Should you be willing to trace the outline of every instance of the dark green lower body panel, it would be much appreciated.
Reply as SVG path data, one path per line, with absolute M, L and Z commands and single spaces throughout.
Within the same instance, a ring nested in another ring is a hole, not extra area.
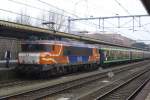
M 131 60 L 129 59 L 120 59 L 107 61 L 104 61 L 104 64 L 111 63 L 120 62 L 133 61 L 138 60 L 142 60 L 144 58 L 135 58 Z

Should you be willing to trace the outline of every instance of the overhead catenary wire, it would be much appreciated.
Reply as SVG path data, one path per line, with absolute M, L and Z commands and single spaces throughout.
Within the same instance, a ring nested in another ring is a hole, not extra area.
M 129 11 L 117 0 L 113 0 L 126 12 L 126 13 L 130 15 L 131 15 Z
M 32 8 L 37 9 L 43 11 L 45 11 L 51 13 L 58 14 L 58 13 L 50 11 L 50 10 L 43 9 L 39 7 L 36 7 L 32 5 L 26 4 L 22 2 L 15 0 L 7 0 L 21 5 L 22 5 Z M 59 14 L 59 15 L 63 15 L 64 16 L 63 14 Z M 65 17 L 67 17 L 66 15 Z
M 130 15 L 131 15 L 129 11 L 117 0 L 114 0 L 126 13 Z M 148 29 L 143 26 L 142 28 L 146 31 L 150 33 L 150 31 L 148 30 L 146 30 Z M 137 21 L 136 18 L 135 20 L 133 16 L 133 26 L 134 24 L 134 20 Z M 134 31 L 134 25 L 133 27 L 133 33 Z
M 25 6 L 36 9 L 43 11 L 45 11 L 51 13 L 58 14 L 55 12 L 44 9 L 42 9 L 42 8 L 31 5 L 25 3 L 15 0 L 8 0 L 10 1 L 17 4 Z M 45 5 L 51 6 L 59 10 L 65 11 L 64 12 L 69 14 L 73 16 L 70 17 L 74 17 L 78 18 L 80 17 L 76 15 L 61 9 L 48 3 L 41 0 L 35 0 L 37 1 L 44 4 Z M 86 23 L 83 22 L 79 22 L 82 23 L 83 23 L 86 25 L 88 23 L 89 23 L 91 27 L 91 25 L 98 26 L 97 24 L 90 22 L 84 22 Z M 59 15 L 61 15 L 67 18 L 69 16 L 67 16 L 63 14 L 59 14 Z

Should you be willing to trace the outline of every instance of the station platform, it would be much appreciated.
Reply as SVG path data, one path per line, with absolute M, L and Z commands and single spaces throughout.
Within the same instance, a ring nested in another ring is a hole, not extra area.
M 0 60 L 0 70 L 6 70 L 15 68 L 15 67 L 17 64 L 17 60 L 10 60 L 9 68 L 6 67 L 6 60 Z
M 6 60 L 0 60 L 0 81 L 1 81 L 5 80 L 3 81 L 13 79 L 16 77 L 16 74 L 14 70 L 17 64 L 17 60 L 10 60 L 10 63 L 8 69 L 6 66 Z
M 150 100 L 150 79 L 149 81 L 140 92 L 134 99 L 135 100 Z

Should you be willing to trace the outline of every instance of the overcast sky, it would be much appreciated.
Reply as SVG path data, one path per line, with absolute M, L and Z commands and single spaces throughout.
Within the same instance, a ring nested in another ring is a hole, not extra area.
M 125 12 L 124 9 L 121 8 L 115 0 L 43 0 L 41 1 L 49 2 L 49 3 L 58 7 L 66 10 L 80 15 L 81 16 L 86 16 L 84 15 L 93 16 L 112 16 L 117 14 L 122 15 L 127 15 L 129 14 Z M 121 4 L 133 15 L 146 14 L 146 12 L 141 3 L 140 0 L 116 0 Z
M 10 10 L 12 11 L 19 12 L 23 10 L 34 17 L 35 16 L 39 16 L 41 12 L 34 9 L 32 9 L 23 5 L 21 5 L 15 2 L 11 2 L 14 1 L 21 2 L 26 4 L 44 9 L 54 11 L 56 11 L 62 13 L 61 10 L 58 11 L 58 9 L 61 9 L 65 10 L 65 11 L 76 15 L 80 17 L 95 17 L 110 16 L 114 16 L 119 15 L 117 16 L 130 15 L 146 15 L 147 13 L 140 0 L 2 0 L 0 4 L 0 9 Z M 124 29 L 125 28 L 119 29 L 115 28 L 105 29 L 110 33 L 119 33 L 127 37 L 137 40 L 150 40 L 150 28 L 149 22 L 150 24 L 150 18 L 147 17 L 141 18 L 142 25 L 146 25 L 143 27 L 135 27 L 135 31 L 133 33 L 132 26 L 132 22 L 124 26 L 130 28 Z M 118 20 L 114 20 L 110 19 L 111 20 L 105 20 L 109 23 L 104 24 L 107 26 L 110 26 L 110 23 L 116 24 Z M 7 13 L 1 12 L 1 19 L 5 19 L 7 17 L 3 16 L 6 15 L 10 17 L 10 19 L 12 15 L 10 15 Z M 121 23 L 123 24 L 126 22 L 130 21 L 132 19 L 122 19 Z M 140 19 L 136 19 L 135 22 L 135 26 L 138 26 L 139 21 L 138 20 Z M 39 1 L 43 1 L 48 3 L 53 7 L 51 7 Z M 83 27 L 79 27 L 83 29 L 85 28 Z M 146 43 L 150 43 L 150 42 L 146 42 Z

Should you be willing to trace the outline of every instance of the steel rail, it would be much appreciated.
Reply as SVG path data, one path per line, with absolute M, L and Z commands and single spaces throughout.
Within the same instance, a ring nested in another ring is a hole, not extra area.
M 150 80 L 150 78 L 148 79 L 140 86 L 125 100 L 133 100 L 133 99 L 143 88 Z

